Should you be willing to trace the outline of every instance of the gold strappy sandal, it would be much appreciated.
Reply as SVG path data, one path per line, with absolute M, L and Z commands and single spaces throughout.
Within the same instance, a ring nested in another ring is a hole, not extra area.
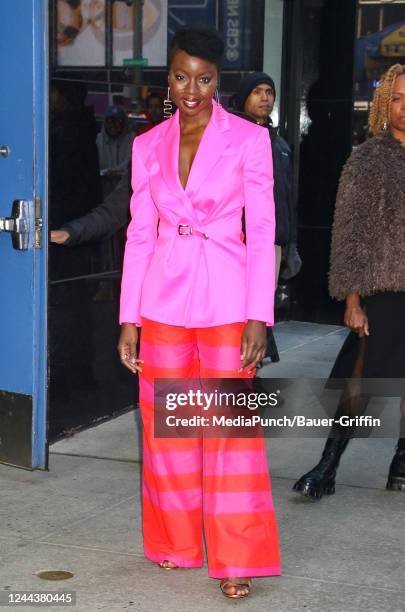
M 229 579 L 222 579 L 220 585 L 221 590 L 223 595 L 229 598 L 243 598 L 249 595 L 252 585 L 252 580 L 248 578 L 248 581 L 244 582 L 236 582 Z M 239 587 L 243 587 L 248 589 L 247 593 L 241 594 L 236 593 L 232 594 L 226 592 L 225 589 L 228 587 L 233 587 L 237 588 Z
M 159 563 L 158 562 L 159 567 L 165 570 L 171 570 L 178 569 L 178 566 L 174 564 L 171 566 L 166 564 L 172 563 L 174 563 L 169 560 L 165 560 Z

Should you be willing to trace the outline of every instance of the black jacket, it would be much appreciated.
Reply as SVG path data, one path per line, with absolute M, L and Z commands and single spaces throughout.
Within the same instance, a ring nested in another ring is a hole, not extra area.
M 70 233 L 70 238 L 64 244 L 64 246 L 74 246 L 88 242 L 100 240 L 112 235 L 127 224 L 129 220 L 129 200 L 130 196 L 129 173 L 129 168 L 121 178 L 113 191 L 108 195 L 103 203 L 96 207 L 84 216 L 75 219 L 63 225 L 62 229 Z
M 293 199 L 292 186 L 292 171 L 291 150 L 287 143 L 282 137 L 278 135 L 277 131 L 269 122 L 264 127 L 268 130 L 272 145 L 275 207 L 276 225 L 276 232 L 275 243 L 280 246 L 284 246 L 296 242 L 297 234 L 297 210 Z M 235 114 L 252 122 L 257 123 L 254 119 L 244 113 L 232 110 Z
M 267 127 L 269 132 L 272 145 L 274 181 L 274 192 L 276 223 L 276 235 L 275 244 L 282 246 L 296 242 L 297 238 L 297 209 L 293 200 L 292 183 L 293 178 L 292 173 L 291 150 L 287 143 L 282 137 L 277 134 L 277 130 L 269 124 Z

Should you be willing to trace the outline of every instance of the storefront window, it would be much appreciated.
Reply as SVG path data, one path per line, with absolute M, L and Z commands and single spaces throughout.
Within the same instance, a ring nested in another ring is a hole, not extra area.
M 143 57 L 146 57 L 150 66 L 165 66 L 167 61 L 167 12 L 168 4 L 166 0 L 147 0 L 143 6 Z M 113 65 L 122 67 L 124 59 L 133 58 L 134 40 L 135 4 L 130 4 L 123 2 L 114 2 L 112 9 L 113 47 Z
M 57 62 L 59 66 L 103 66 L 105 62 L 105 37 L 106 5 L 105 0 L 58 0 L 56 6 Z
M 404 11 L 405 7 L 400 5 L 387 5 L 383 7 L 383 26 L 386 27 L 394 23 L 404 21 Z

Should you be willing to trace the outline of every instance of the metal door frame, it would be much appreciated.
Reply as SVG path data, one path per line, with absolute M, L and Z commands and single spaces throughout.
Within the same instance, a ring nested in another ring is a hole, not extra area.
M 35 250 L 34 281 L 34 340 L 33 381 L 34 415 L 32 435 L 32 468 L 48 469 L 48 452 L 47 429 L 48 412 L 47 403 L 48 371 L 47 344 L 47 319 L 48 273 L 47 259 L 48 249 L 48 226 L 47 222 L 48 198 L 48 140 L 49 118 L 48 100 L 49 96 L 49 9 L 47 0 L 34 0 L 34 13 L 33 17 L 34 39 L 33 59 L 34 63 L 34 132 L 33 136 L 34 156 L 34 192 L 35 198 L 41 198 L 41 216 L 43 220 L 41 248 Z

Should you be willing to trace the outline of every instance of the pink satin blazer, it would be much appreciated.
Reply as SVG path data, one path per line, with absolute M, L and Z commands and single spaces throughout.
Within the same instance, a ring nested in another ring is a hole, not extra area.
M 214 101 L 212 114 L 194 159 L 185 190 L 181 185 L 178 166 L 180 131 L 178 110 L 172 117 L 134 140 L 132 162 L 132 176 L 131 221 L 128 227 L 121 290 L 120 323 L 129 322 L 141 325 L 141 316 L 163 323 L 188 327 L 205 327 L 257 319 L 271 326 L 274 321 L 275 252 L 274 244 L 275 226 L 271 145 L 268 130 L 226 111 Z M 241 225 L 243 207 L 245 211 L 246 245 L 242 242 Z

